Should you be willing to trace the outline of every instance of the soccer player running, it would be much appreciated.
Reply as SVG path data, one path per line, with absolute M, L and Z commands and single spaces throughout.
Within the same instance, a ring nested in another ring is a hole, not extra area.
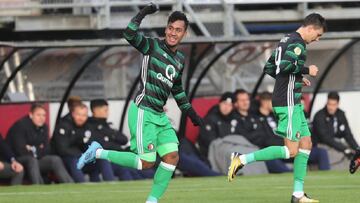
M 306 175 L 308 158 L 312 147 L 311 136 L 303 111 L 304 107 L 301 103 L 301 91 L 303 85 L 310 86 L 310 81 L 302 76 L 306 74 L 312 76 L 316 76 L 319 68 L 313 64 L 308 67 L 304 66 L 306 58 L 306 45 L 318 40 L 326 30 L 326 23 L 324 18 L 318 14 L 314 13 L 307 16 L 300 27 L 295 32 L 285 35 L 280 41 L 276 49 L 268 60 L 263 71 L 272 77 L 276 80 L 272 98 L 273 110 L 278 122 L 278 126 L 274 133 L 284 138 L 285 146 L 272 146 L 247 154 L 242 155 L 236 152 L 232 153 L 231 162 L 228 173 L 228 180 L 232 181 L 238 171 L 247 164 L 257 161 L 264 161 L 278 159 L 288 159 L 295 156 L 294 163 L 294 188 L 291 203 L 300 202 L 320 202 L 317 200 L 311 199 L 305 194 L 303 189 L 304 179 Z
M 96 161 L 94 159 L 105 159 L 122 166 L 138 169 L 146 169 L 154 166 L 157 152 L 161 158 L 161 162 L 156 171 L 152 188 L 146 202 L 151 203 L 158 202 L 164 193 L 167 187 L 175 169 L 179 159 L 178 150 L 178 140 L 175 132 L 163 110 L 170 93 L 172 94 L 182 112 L 189 116 L 194 125 L 203 125 L 203 121 L 193 109 L 187 98 L 182 86 L 181 78 L 185 63 L 184 55 L 177 49 L 180 42 L 187 32 L 188 20 L 184 13 L 177 11 L 173 12 L 169 17 L 165 31 L 165 39 L 161 40 L 157 38 L 149 38 L 144 36 L 138 31 L 140 23 L 146 15 L 155 13 L 159 8 L 151 3 L 140 11 L 131 21 L 128 25 L 124 33 L 124 38 L 139 51 L 143 54 L 143 58 L 141 70 L 141 80 L 140 89 L 130 107 L 128 113 L 128 119 L 131 136 L 131 150 L 136 153 L 112 151 L 104 149 L 98 143 L 93 142 L 79 160 L 78 164 L 78 168 L 82 168 L 85 164 Z

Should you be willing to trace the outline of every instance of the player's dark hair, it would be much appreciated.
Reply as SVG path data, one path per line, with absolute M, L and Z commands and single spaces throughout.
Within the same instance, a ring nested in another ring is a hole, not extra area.
M 328 100 L 331 99 L 331 100 L 335 100 L 339 102 L 340 98 L 339 94 L 337 93 L 339 92 L 333 91 L 332 91 L 328 93 Z
M 43 103 L 33 103 L 30 108 L 30 112 L 33 113 L 38 109 L 42 109 L 46 111 L 46 109 Z
M 186 16 L 183 12 L 179 11 L 175 11 L 171 13 L 168 19 L 168 24 L 172 23 L 178 20 L 183 21 L 184 21 L 185 25 L 185 29 L 186 31 L 189 23 L 189 22 Z
M 302 26 L 305 27 L 311 25 L 312 25 L 319 28 L 323 28 L 324 32 L 328 31 L 327 30 L 327 25 L 324 17 L 317 13 L 312 13 L 305 17 L 305 18 L 302 23 Z
M 91 100 L 90 103 L 90 107 L 91 111 L 95 111 L 93 110 L 98 107 L 108 106 L 108 102 L 104 99 L 93 99 L 95 100 Z
M 272 98 L 272 94 L 270 92 L 266 91 L 263 92 L 259 94 L 259 99 L 260 101 L 265 100 L 271 100 Z
M 237 91 L 236 89 L 234 93 L 235 101 L 237 101 L 237 98 L 239 94 L 248 94 L 249 96 L 249 93 L 244 89 L 237 89 Z

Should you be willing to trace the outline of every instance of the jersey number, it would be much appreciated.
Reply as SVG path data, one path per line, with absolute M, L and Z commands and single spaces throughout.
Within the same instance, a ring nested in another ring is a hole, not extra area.
M 277 47 L 276 51 L 275 52 L 275 65 L 277 66 L 276 71 L 276 76 L 280 71 L 280 67 L 282 52 L 282 47 Z

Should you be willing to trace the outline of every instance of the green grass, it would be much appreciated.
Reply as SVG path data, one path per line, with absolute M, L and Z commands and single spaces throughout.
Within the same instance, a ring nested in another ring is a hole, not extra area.
M 279 175 L 265 175 L 257 176 L 237 177 L 234 182 L 228 184 L 226 177 L 206 178 L 177 178 L 172 181 L 168 190 L 162 199 L 161 203 L 222 203 L 257 202 L 261 203 L 270 202 L 276 203 L 285 202 L 289 202 L 292 189 L 292 174 L 283 174 Z M 121 203 L 144 203 L 151 186 L 151 181 L 133 181 L 129 182 L 119 182 L 92 184 L 68 184 L 37 186 L 28 186 L 0 187 L 0 203 L 28 202 L 32 203 L 49 202 L 74 202 L 78 203 L 82 202 Z M 328 203 L 335 202 L 348 203 L 359 202 L 358 192 L 360 192 L 360 174 L 351 175 L 347 172 L 310 172 L 306 179 L 306 184 L 305 188 L 307 193 L 323 202 Z

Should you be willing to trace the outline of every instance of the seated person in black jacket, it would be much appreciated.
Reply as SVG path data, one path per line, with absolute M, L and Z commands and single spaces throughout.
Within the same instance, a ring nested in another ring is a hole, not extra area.
M 353 155 L 356 149 L 359 145 L 355 140 L 347 121 L 345 114 L 339 107 L 339 102 L 340 98 L 338 92 L 330 92 L 328 95 L 328 99 L 325 107 L 316 113 L 314 117 L 313 124 L 313 136 L 314 134 L 313 143 L 322 143 L 331 147 L 340 152 L 344 153 L 344 155 L 350 159 Z M 347 144 L 343 143 L 343 138 Z
M 64 183 L 74 182 L 67 172 L 60 157 L 54 155 L 50 155 L 50 151 L 48 131 L 48 127 L 45 122 L 46 120 L 46 111 L 43 105 L 35 103 L 31 107 L 29 114 L 19 120 L 10 128 L 6 139 L 14 151 L 16 158 L 24 167 L 27 175 L 33 184 L 41 184 L 45 182 L 41 174 L 46 174 L 50 172 L 54 173 L 57 177 L 59 182 Z
M 88 123 L 93 130 L 93 140 L 97 141 L 102 145 L 104 149 L 120 151 L 128 151 L 129 149 L 124 146 L 128 143 L 128 139 L 125 135 L 111 127 L 111 123 L 108 123 L 107 121 L 109 114 L 109 106 L 107 101 L 103 99 L 95 99 L 90 102 L 90 106 L 92 113 L 92 117 L 89 118 Z M 152 178 L 154 173 L 154 169 L 149 169 L 140 171 L 133 169 L 122 167 L 116 164 L 112 164 L 105 160 L 97 160 L 96 164 L 106 171 L 108 171 L 103 173 L 108 175 L 112 173 L 119 177 L 120 180 L 130 180 L 148 178 Z M 102 178 L 106 180 L 106 176 Z
M 274 130 L 277 126 L 277 123 L 272 110 L 272 94 L 269 92 L 263 92 L 259 94 L 259 107 L 257 112 L 254 112 L 254 114 L 258 119 L 263 131 L 266 136 L 266 140 L 264 140 L 264 145 L 267 146 L 277 146 L 284 145 L 284 142 L 282 138 L 276 135 L 275 136 Z
M 265 146 L 276 146 L 283 145 L 283 140 L 279 136 L 275 135 L 274 131 L 277 127 L 277 123 L 274 116 L 272 112 L 272 94 L 268 92 L 264 92 L 259 95 L 259 102 L 260 104 L 258 112 L 256 113 L 259 119 L 260 127 L 259 129 L 263 129 L 266 136 Z M 330 170 L 330 165 L 327 153 L 324 149 L 314 146 L 310 154 L 309 161 L 308 163 L 317 164 L 319 170 Z M 289 160 L 278 160 L 272 161 L 265 162 L 270 172 L 276 173 L 283 172 L 287 172 L 291 171 L 283 162 L 289 163 Z
M 88 117 L 88 108 L 85 104 L 81 103 L 77 103 L 73 106 L 70 118 L 61 119 L 56 128 L 52 139 L 52 143 L 54 147 L 55 151 L 63 160 L 69 172 L 73 178 L 75 182 L 80 183 L 85 181 L 85 177 L 83 171 L 77 169 L 76 164 L 79 158 L 84 151 L 86 147 L 86 145 L 91 143 L 94 138 L 91 126 L 87 123 Z M 95 182 L 99 182 L 99 174 L 97 171 L 97 165 L 95 164 L 84 168 L 84 172 L 89 172 L 90 176 L 90 181 Z M 103 178 L 110 178 L 108 180 L 113 180 L 114 178 L 113 174 L 106 174 Z
M 235 94 L 234 113 L 235 119 L 237 120 L 238 124 L 236 128 L 236 134 L 238 134 L 244 136 L 248 141 L 257 146 L 261 148 L 265 147 L 266 145 L 266 140 L 267 142 L 266 136 L 263 131 L 260 127 L 258 120 L 256 116 L 250 113 L 250 97 L 248 92 L 242 89 L 239 89 L 235 91 L 234 96 Z
M 259 125 L 257 129 L 260 132 L 264 135 L 263 138 L 262 146 L 258 146 L 262 148 L 270 146 L 279 146 L 284 145 L 283 139 L 276 135 L 275 136 L 274 130 L 277 126 L 276 120 L 272 111 L 272 94 L 268 92 L 264 92 L 259 95 L 259 106 L 257 110 L 252 114 L 256 116 Z M 266 161 L 265 163 L 270 173 L 276 173 L 291 172 L 292 170 L 287 166 L 283 160 L 272 160 L 270 161 Z
M 0 179 L 11 179 L 10 184 L 13 185 L 18 185 L 22 183 L 24 174 L 23 170 L 23 166 L 18 162 L 17 162 L 14 154 L 12 150 L 8 145 L 3 138 L 1 134 L 0 135 Z
M 200 129 L 200 134 L 198 142 L 199 144 L 201 154 L 204 158 L 208 156 L 208 149 L 211 142 L 216 139 L 224 137 L 233 133 L 234 135 L 237 122 L 234 118 L 232 111 L 233 111 L 233 106 L 234 98 L 233 93 L 229 92 L 225 92 L 221 97 L 219 103 L 211 108 L 208 112 L 204 118 L 205 127 Z
M 60 119 L 64 119 L 70 121 L 72 120 L 72 118 L 71 114 L 73 110 L 74 106 L 75 106 L 82 103 L 82 101 L 80 97 L 78 96 L 69 96 L 69 98 L 67 100 L 67 105 L 69 113 L 68 113 Z
M 95 141 L 99 142 L 105 149 L 123 151 L 124 148 L 122 147 L 128 143 L 128 138 L 119 131 L 115 130 L 111 127 L 111 123 L 108 123 L 107 120 L 109 113 L 108 102 L 103 99 L 98 99 L 90 101 L 90 106 L 92 113 L 92 117 L 89 118 L 88 123 L 93 129 Z

